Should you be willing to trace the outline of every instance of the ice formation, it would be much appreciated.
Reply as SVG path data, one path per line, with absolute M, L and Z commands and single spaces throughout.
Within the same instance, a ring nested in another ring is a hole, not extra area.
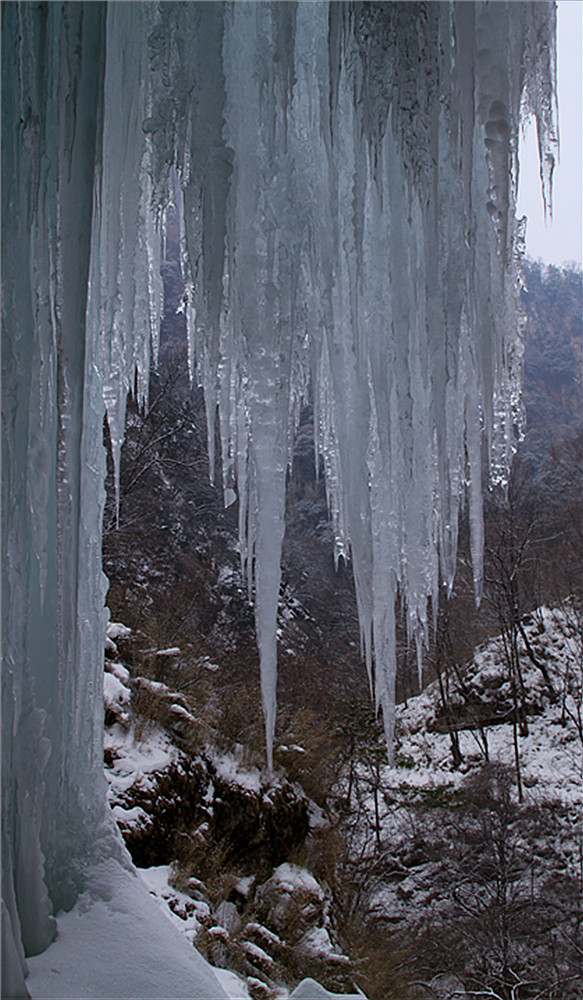
M 212 458 L 218 407 L 226 502 L 238 495 L 242 560 L 254 592 L 269 763 L 275 721 L 276 624 L 286 474 L 300 402 L 311 391 L 339 557 L 351 552 L 370 685 L 391 742 L 395 664 L 394 609 L 397 595 L 406 602 L 411 638 L 422 643 L 440 576 L 452 584 L 460 498 L 469 483 L 476 590 L 480 587 L 482 441 L 486 442 L 493 477 L 504 476 L 520 424 L 521 350 L 517 295 L 522 228 L 514 217 L 520 113 L 536 116 L 545 202 L 549 204 L 554 154 L 554 3 L 6 3 L 2 10 L 3 132 L 2 159 L 3 277 L 3 968 L 7 995 L 25 995 L 24 955 L 42 951 L 55 931 L 50 914 L 75 899 L 86 854 L 117 850 L 105 815 L 101 757 L 101 662 L 105 612 L 100 547 L 104 468 L 102 421 L 106 410 L 116 459 L 122 442 L 126 392 L 146 393 L 149 358 L 155 357 L 160 301 L 159 254 L 165 207 L 176 197 L 180 206 L 191 372 L 204 384 Z

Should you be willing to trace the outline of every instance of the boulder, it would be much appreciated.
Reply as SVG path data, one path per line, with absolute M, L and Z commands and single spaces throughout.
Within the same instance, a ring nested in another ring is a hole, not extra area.
M 256 891 L 256 903 L 258 914 L 265 924 L 274 930 L 290 945 L 295 946 L 308 930 L 323 923 L 325 914 L 325 893 L 316 880 L 306 869 L 291 863 L 284 863 L 277 867 L 272 876 Z

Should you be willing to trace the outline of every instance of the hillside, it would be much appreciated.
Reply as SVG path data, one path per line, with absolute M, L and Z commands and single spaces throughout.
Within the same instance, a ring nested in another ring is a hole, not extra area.
M 165 272 L 166 305 L 159 370 L 151 376 L 149 405 L 142 414 L 130 401 L 122 456 L 118 521 L 110 476 L 104 535 L 104 568 L 110 580 L 108 602 L 112 616 L 131 629 L 108 654 L 106 681 L 106 765 L 115 813 L 130 850 L 152 891 L 213 964 L 229 968 L 235 996 L 282 997 L 307 974 L 341 993 L 357 983 L 371 1000 L 466 997 L 485 987 L 502 1000 L 569 1000 L 576 997 L 580 972 L 581 730 L 580 623 L 582 487 L 580 273 L 527 266 L 525 376 L 526 438 L 520 445 L 509 488 L 486 493 L 484 598 L 475 609 L 466 517 L 461 518 L 458 568 L 452 595 L 440 595 L 435 631 L 423 658 L 423 692 L 420 696 L 416 657 L 407 645 L 405 614 L 400 617 L 396 767 L 388 769 L 379 724 L 370 710 L 350 565 L 334 566 L 332 536 L 322 479 L 315 476 L 311 408 L 303 409 L 288 483 L 283 572 L 279 614 L 279 673 L 275 784 L 265 774 L 253 608 L 239 564 L 236 503 L 225 510 L 220 490 L 209 483 L 204 399 L 189 386 L 180 303 L 182 288 L 171 241 Z M 309 913 L 295 929 L 278 924 L 276 888 L 272 910 L 259 904 L 260 886 L 291 876 L 295 886 L 314 878 Z
M 106 767 L 112 808 L 142 878 L 176 925 L 216 968 L 230 970 L 220 979 L 230 996 L 255 1000 L 282 1000 L 306 973 L 341 994 L 360 986 L 372 1000 L 469 997 L 484 989 L 501 998 L 515 985 L 514 997 L 577 998 L 581 984 L 581 868 L 583 781 L 581 610 L 570 601 L 560 608 L 542 608 L 524 622 L 525 638 L 519 646 L 526 708 L 521 732 L 517 728 L 502 637 L 487 640 L 450 681 L 447 721 L 442 686 L 436 681 L 398 709 L 396 765 L 387 767 L 379 734 L 372 731 L 344 758 L 332 787 L 325 786 L 321 768 L 305 744 L 279 745 L 277 774 L 270 779 L 261 768 L 261 755 L 233 742 L 227 748 L 208 711 L 220 668 L 208 661 L 199 664 L 208 679 L 204 693 L 182 682 L 189 675 L 183 650 L 143 650 L 142 639 L 120 624 L 110 625 L 104 685 L 106 712 Z M 451 729 L 457 731 L 462 759 L 458 765 L 452 756 Z M 545 669 L 529 661 L 527 644 Z
M 522 296 L 526 314 L 524 369 L 524 400 L 527 422 L 527 436 L 522 450 L 533 461 L 542 462 L 549 446 L 574 436 L 581 431 L 583 368 L 583 354 L 581 338 L 583 293 L 581 272 L 576 270 L 560 270 L 551 266 L 544 268 L 527 261 L 525 271 L 526 288 Z

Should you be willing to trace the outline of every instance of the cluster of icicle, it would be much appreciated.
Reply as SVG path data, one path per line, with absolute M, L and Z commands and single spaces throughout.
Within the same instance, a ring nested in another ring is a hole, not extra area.
M 114 451 L 121 447 L 125 401 L 135 362 L 145 390 L 147 330 L 158 326 L 152 291 L 157 274 L 149 206 L 160 216 L 178 185 L 191 376 L 205 387 L 210 468 L 214 469 L 215 413 L 219 410 L 225 502 L 238 498 L 241 559 L 254 597 L 268 760 L 271 768 L 276 708 L 276 630 L 286 479 L 299 412 L 309 393 L 314 404 L 316 463 L 323 462 L 338 557 L 351 555 L 364 651 L 374 703 L 381 709 L 390 753 L 393 740 L 396 659 L 395 605 L 398 594 L 406 604 L 409 635 L 420 651 L 428 635 L 428 608 L 436 609 L 439 580 L 452 587 L 460 502 L 468 486 L 475 589 L 479 599 L 482 569 L 482 441 L 486 441 L 492 479 L 505 479 L 521 424 L 520 256 L 525 228 L 515 220 L 520 114 L 534 112 L 539 128 L 544 198 L 549 204 L 554 155 L 554 5 L 548 4 L 275 3 L 112 5 L 108 11 L 103 178 L 104 219 L 96 268 L 103 333 L 108 359 L 105 393 Z M 149 288 L 125 287 L 141 273 L 150 273 Z M 145 270 L 127 267 L 138 247 Z
M 405 602 L 410 636 L 420 652 L 428 632 L 428 608 L 436 609 L 440 578 L 451 588 L 456 558 L 458 508 L 468 486 L 476 596 L 480 595 L 482 547 L 482 453 L 486 441 L 492 479 L 505 479 L 521 424 L 520 256 L 525 229 L 515 218 L 520 113 L 534 112 L 539 128 L 544 197 L 548 204 L 556 143 L 553 127 L 553 4 L 237 3 L 161 10 L 149 39 L 155 55 L 155 97 L 148 126 L 159 161 L 176 164 L 179 176 L 190 351 L 205 391 L 212 470 L 216 405 L 220 416 L 225 502 L 238 495 L 241 555 L 254 594 L 269 765 L 276 709 L 276 624 L 286 476 L 300 404 L 310 390 L 314 406 L 316 461 L 323 460 L 337 553 L 352 559 L 365 657 L 375 704 L 381 706 L 388 746 L 392 747 L 396 661 L 394 605 L 399 594 Z
M 476 593 L 481 578 L 481 451 L 485 441 L 493 478 L 504 478 L 519 428 L 521 351 L 518 288 L 523 230 L 514 218 L 520 114 L 536 116 L 544 197 L 548 204 L 556 146 L 554 96 L 554 2 L 445 3 L 90 3 L 4 4 L 2 15 L 3 423 L 3 991 L 24 996 L 23 956 L 44 949 L 54 932 L 49 912 L 73 903 L 84 857 L 94 857 L 104 817 L 101 679 L 105 587 L 100 562 L 105 463 L 101 431 L 106 410 L 117 470 L 129 390 L 144 400 L 162 312 L 159 261 L 165 209 L 178 191 L 191 373 L 205 385 L 211 470 L 218 407 L 226 503 L 239 497 L 241 556 L 254 592 L 269 766 L 272 762 L 276 688 L 276 627 L 286 474 L 302 399 L 314 400 L 317 462 L 323 461 L 338 555 L 352 558 L 367 668 L 391 746 L 395 671 L 394 607 L 397 594 L 406 602 L 411 638 L 422 644 L 441 578 L 451 586 L 455 563 L 458 507 L 469 483 Z

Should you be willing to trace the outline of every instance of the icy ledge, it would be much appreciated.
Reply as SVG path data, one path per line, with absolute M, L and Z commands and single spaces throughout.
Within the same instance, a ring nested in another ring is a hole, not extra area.
M 140 877 L 111 859 L 96 865 L 88 872 L 86 889 L 72 910 L 59 916 L 57 939 L 44 953 L 28 960 L 29 974 L 27 985 L 32 1000 L 69 997 L 84 998 L 166 998 L 170 1000 L 228 1000 L 228 994 L 224 992 L 208 963 L 174 927 L 164 914 Z

